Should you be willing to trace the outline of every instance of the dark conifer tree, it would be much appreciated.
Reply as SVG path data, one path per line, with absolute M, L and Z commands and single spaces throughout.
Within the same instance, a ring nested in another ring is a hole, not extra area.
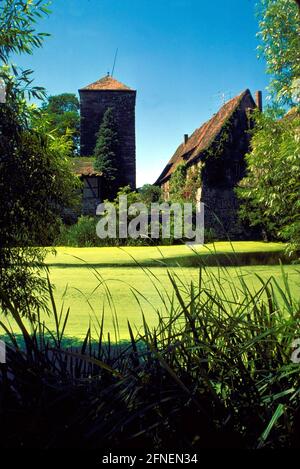
M 104 114 L 103 119 L 97 134 L 97 139 L 94 153 L 95 161 L 94 166 L 96 170 L 103 173 L 103 178 L 106 184 L 115 188 L 120 171 L 120 165 L 118 159 L 118 148 L 119 144 L 114 115 L 113 108 L 108 108 Z

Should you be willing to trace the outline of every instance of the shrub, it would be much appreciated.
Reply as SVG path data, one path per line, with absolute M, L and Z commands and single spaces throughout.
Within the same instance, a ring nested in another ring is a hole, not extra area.
M 55 245 L 61 245 L 79 247 L 90 247 L 99 245 L 99 239 L 96 233 L 96 223 L 97 221 L 95 217 L 85 216 L 80 216 L 77 222 L 73 225 L 69 226 L 62 224 L 59 237 L 55 241 Z
M 99 219 L 89 216 L 81 216 L 75 224 L 69 226 L 62 223 L 59 236 L 54 241 L 54 246 L 87 247 L 124 246 L 130 246 L 173 245 L 185 243 L 185 239 L 175 239 L 173 235 L 174 223 L 171 219 L 171 225 L 170 230 L 171 234 L 170 238 L 162 238 L 162 225 L 160 222 L 160 238 L 156 239 L 152 239 L 151 237 L 140 237 L 135 239 L 130 237 L 126 238 L 119 238 L 121 237 L 100 239 L 96 233 L 96 226 Z M 206 242 L 210 242 L 214 239 L 212 233 L 208 232 L 209 237 L 205 237 Z M 148 227 L 150 232 L 150 223 Z
M 248 174 L 241 182 L 237 192 L 242 200 L 240 214 L 243 220 L 247 220 L 251 226 L 258 227 L 263 230 L 268 239 L 283 239 L 289 242 L 288 248 L 290 253 L 296 252 L 300 246 L 300 214 L 299 210 L 300 174 L 300 161 L 299 157 L 300 147 L 299 135 L 300 115 L 296 110 L 292 118 L 286 117 L 278 121 L 267 114 L 255 113 L 255 120 L 256 124 L 251 141 L 251 151 L 246 157 Z

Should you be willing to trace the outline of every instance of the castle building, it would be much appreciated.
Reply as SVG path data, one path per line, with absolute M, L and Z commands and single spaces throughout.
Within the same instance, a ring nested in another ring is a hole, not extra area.
M 245 157 L 250 148 L 250 136 L 249 131 L 252 126 L 251 111 L 257 108 L 262 109 L 262 97 L 261 92 L 256 92 L 256 103 L 248 89 L 242 93 L 224 104 L 221 108 L 213 117 L 194 132 L 191 136 L 185 135 L 183 143 L 178 148 L 165 167 L 156 182 L 162 189 L 165 200 L 169 200 L 170 178 L 180 163 L 185 163 L 187 168 L 187 176 L 194 174 L 199 174 L 199 187 L 197 193 L 197 200 L 205 204 L 205 230 L 211 230 L 218 239 L 245 239 L 248 234 L 240 222 L 238 216 L 239 202 L 235 190 L 239 182 L 245 175 L 246 168 Z
M 105 111 L 109 108 L 113 109 L 116 128 L 118 134 L 119 158 L 122 169 L 120 177 L 116 182 L 119 187 L 130 185 L 132 189 L 136 189 L 136 155 L 135 132 L 135 113 L 136 91 L 121 83 L 112 77 L 108 75 L 84 87 L 79 90 L 80 100 L 80 153 L 81 157 L 76 159 L 75 164 L 74 171 L 84 182 L 83 192 L 82 211 L 83 214 L 95 214 L 96 205 L 101 202 L 102 196 L 101 185 L 102 175 L 93 169 L 93 155 L 97 137 L 96 136 L 103 118 Z

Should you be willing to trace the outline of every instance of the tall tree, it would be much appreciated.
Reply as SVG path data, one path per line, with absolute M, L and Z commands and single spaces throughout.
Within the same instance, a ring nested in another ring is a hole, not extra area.
M 247 157 L 248 173 L 247 177 L 243 179 L 239 192 L 244 201 L 241 211 L 242 216 L 250 221 L 252 226 L 259 226 L 264 232 L 266 237 L 270 239 L 281 239 L 290 241 L 290 251 L 298 250 L 300 243 L 300 144 L 299 140 L 300 114 L 295 110 L 292 115 L 277 121 L 267 114 L 256 114 L 256 126 L 251 143 L 252 150 Z
M 150 205 L 151 203 L 158 202 L 160 201 L 162 194 L 161 188 L 158 186 L 153 185 L 149 184 L 145 184 L 140 188 L 138 192 L 140 196 L 142 202 L 146 204 L 146 205 Z
M 43 104 L 42 108 L 47 110 L 50 114 L 51 113 L 58 115 L 62 115 L 67 112 L 74 112 L 78 113 L 79 109 L 79 101 L 76 95 L 71 93 L 62 93 L 62 94 L 51 96 L 49 96 L 47 102 Z
M 118 134 L 113 109 L 109 107 L 104 114 L 103 119 L 97 134 L 97 139 L 94 152 L 95 161 L 94 165 L 95 169 L 103 174 L 103 178 L 105 182 L 106 187 L 110 187 L 110 192 L 114 195 L 118 187 L 119 182 L 122 169 L 120 160 L 118 157 L 118 149 L 119 147 Z
M 260 35 L 263 41 L 264 53 L 267 63 L 267 72 L 271 75 L 270 86 L 273 107 L 266 110 L 264 114 L 257 112 L 254 117 L 256 124 L 253 132 L 251 144 L 251 151 L 247 157 L 247 176 L 241 182 L 238 193 L 242 200 L 241 214 L 243 218 L 249 220 L 251 225 L 261 227 L 267 237 L 284 239 L 289 242 L 289 251 L 294 252 L 300 248 L 300 207 L 299 203 L 300 187 L 300 141 L 299 137 L 300 115 L 300 15 L 295 0 L 262 0 L 260 27 Z M 283 115 L 289 106 L 293 108 L 283 119 L 276 118 L 278 105 L 284 105 Z
M 66 200 L 70 200 L 76 181 L 69 168 L 69 158 L 70 144 L 62 137 L 47 134 L 44 129 L 42 115 L 34 106 L 28 105 L 25 98 L 29 96 L 41 97 L 45 94 L 41 87 L 32 87 L 31 70 L 20 71 L 8 63 L 11 53 L 32 53 L 35 47 L 40 47 L 45 34 L 35 32 L 35 22 L 49 12 L 44 1 L 6 0 L 0 2 L 0 57 L 4 64 L 0 68 L 0 76 L 5 84 L 5 100 L 0 105 L 0 290 L 0 309 L 5 312 L 10 312 L 17 322 L 21 314 L 34 314 L 42 307 L 46 307 L 46 282 L 42 269 L 45 251 L 38 246 L 49 243 L 49 237 L 58 220 L 61 208 Z
M 0 11 L 0 22 L 1 26 L 0 35 L 0 59 L 4 64 L 8 64 L 11 53 L 21 54 L 25 53 L 32 54 L 34 49 L 42 46 L 45 37 L 50 34 L 42 32 L 37 32 L 35 26 L 36 22 L 46 15 L 50 13 L 49 7 L 50 1 L 44 0 L 1 0 Z
M 76 95 L 71 93 L 64 93 L 62 94 L 48 97 L 47 101 L 43 102 L 42 109 L 44 114 L 49 123 L 49 129 L 57 131 L 58 135 L 64 135 L 71 139 L 73 144 L 72 152 L 74 156 L 78 154 L 79 150 L 80 126 L 79 105 L 79 101 Z
M 273 101 L 281 105 L 291 105 L 300 98 L 300 86 L 299 82 L 300 74 L 300 23 L 299 10 L 294 0 L 261 0 L 258 10 L 259 18 L 259 31 L 258 36 L 261 41 L 258 49 L 260 56 L 265 58 L 267 65 L 267 72 L 271 77 L 269 88 Z

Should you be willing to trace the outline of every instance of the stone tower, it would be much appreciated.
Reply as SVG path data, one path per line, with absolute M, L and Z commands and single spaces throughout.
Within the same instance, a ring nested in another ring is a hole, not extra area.
M 92 156 L 96 142 L 96 134 L 102 121 L 105 111 L 109 108 L 113 108 L 118 134 L 118 139 L 120 146 L 120 152 L 119 157 L 122 163 L 123 172 L 123 176 L 119 183 L 120 186 L 129 185 L 134 189 L 136 188 L 136 157 L 135 134 L 135 113 L 136 91 L 119 82 L 109 75 L 79 90 L 80 98 L 81 128 L 81 139 L 80 143 L 81 151 L 81 156 Z

